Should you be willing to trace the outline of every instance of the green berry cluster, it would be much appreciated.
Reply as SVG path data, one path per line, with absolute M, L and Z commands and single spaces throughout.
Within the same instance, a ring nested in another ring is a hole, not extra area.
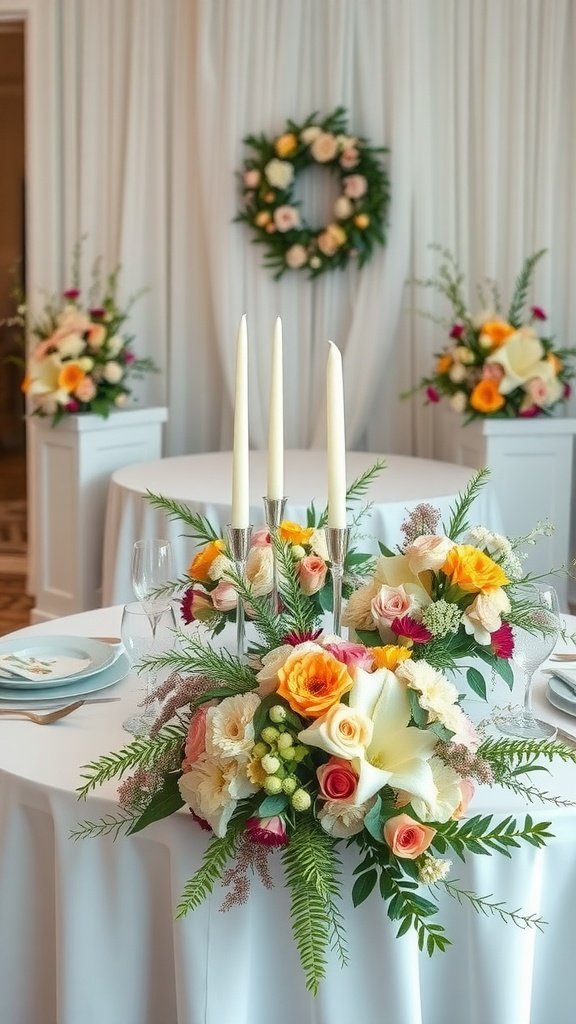
M 263 787 L 267 795 L 275 796 L 283 793 L 289 797 L 290 803 L 295 811 L 300 812 L 308 810 L 311 805 L 311 796 L 301 785 L 297 770 L 309 751 L 308 747 L 298 742 L 296 732 L 287 721 L 287 710 L 282 704 L 271 706 L 267 717 L 270 724 L 266 724 L 262 730 L 259 738 L 252 750 L 252 757 L 259 760 L 265 776 Z

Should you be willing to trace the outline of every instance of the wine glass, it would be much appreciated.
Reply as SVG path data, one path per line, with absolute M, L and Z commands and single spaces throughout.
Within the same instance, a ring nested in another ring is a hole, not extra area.
M 523 709 L 514 714 L 495 717 L 495 723 L 500 731 L 504 734 L 527 739 L 553 739 L 557 731 L 555 727 L 534 717 L 532 706 L 531 684 L 537 670 L 553 651 L 562 629 L 558 598 L 555 588 L 547 585 L 539 584 L 533 587 L 534 606 L 529 610 L 526 627 L 513 626 L 514 642 L 513 660 L 523 672 L 525 689 Z
M 176 624 L 173 607 L 166 608 L 156 617 L 154 631 L 149 617 L 142 605 L 136 601 L 124 606 L 121 623 L 121 636 L 126 653 L 132 667 L 136 666 L 146 657 L 161 654 L 173 641 L 172 631 L 176 629 Z M 149 734 L 150 728 L 158 713 L 158 701 L 151 704 L 147 704 L 141 714 L 134 714 L 122 723 L 126 731 L 137 736 L 145 736 Z M 147 669 L 140 674 L 144 676 L 144 694 L 148 697 L 152 691 L 155 682 Z
M 156 627 L 163 612 L 170 607 L 171 595 L 168 589 L 164 589 L 173 577 L 173 560 L 170 542 L 164 539 L 147 539 L 135 541 L 133 548 L 131 573 L 134 593 L 149 618 L 153 638 L 155 637 Z

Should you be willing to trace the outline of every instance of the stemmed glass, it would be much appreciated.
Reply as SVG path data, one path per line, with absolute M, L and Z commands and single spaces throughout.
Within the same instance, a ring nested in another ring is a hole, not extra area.
M 132 583 L 135 596 L 141 604 L 149 619 L 153 638 L 155 638 L 156 628 L 162 614 L 170 605 L 171 596 L 168 590 L 163 590 L 173 577 L 173 560 L 170 542 L 164 539 L 147 539 L 134 542 L 132 557 Z
M 157 616 L 153 633 L 149 617 L 140 603 L 133 602 L 124 606 L 121 623 L 121 636 L 125 650 L 132 667 L 136 666 L 146 657 L 162 653 L 173 639 L 171 631 L 177 627 L 172 607 L 166 608 Z M 146 706 L 141 714 L 134 714 L 122 723 L 126 731 L 137 736 L 147 736 L 157 713 L 157 702 Z M 149 696 L 152 691 L 154 682 L 148 669 L 144 673 L 145 695 Z
M 500 731 L 504 734 L 527 739 L 538 739 L 555 738 L 556 728 L 535 718 L 532 709 L 532 700 L 531 687 L 535 673 L 552 652 L 560 635 L 562 627 L 557 593 L 553 587 L 541 584 L 534 585 L 535 595 L 535 606 L 530 610 L 527 628 L 514 627 L 514 647 L 513 660 L 523 672 L 525 689 L 523 709 L 515 714 L 494 717 L 495 723 Z

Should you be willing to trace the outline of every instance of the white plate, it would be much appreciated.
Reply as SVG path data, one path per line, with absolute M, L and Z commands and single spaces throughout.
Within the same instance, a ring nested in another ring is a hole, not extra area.
M 93 693 L 111 686 L 123 679 L 128 674 L 130 667 L 130 662 L 125 654 L 121 654 L 112 664 L 90 677 L 56 686 L 44 687 L 40 696 L 42 701 L 49 699 L 67 700 L 72 697 L 81 697 Z M 39 697 L 37 690 L 24 689 L 23 687 L 9 687 L 2 685 L 0 692 L 0 701 L 20 702 L 34 702 L 38 703 Z
M 16 653 L 38 657 L 49 657 L 62 656 L 74 658 L 90 659 L 90 664 L 83 669 L 64 678 L 56 679 L 30 679 L 3 676 L 0 680 L 0 689 L 43 689 L 70 684 L 89 677 L 109 666 L 117 659 L 121 649 L 92 639 L 73 636 L 55 636 L 53 637 L 16 637 L 0 643 L 0 654 L 12 654 Z
M 576 716 L 576 695 L 569 685 L 557 676 L 552 676 L 549 680 L 547 687 L 546 694 L 548 701 L 555 707 L 572 716 Z

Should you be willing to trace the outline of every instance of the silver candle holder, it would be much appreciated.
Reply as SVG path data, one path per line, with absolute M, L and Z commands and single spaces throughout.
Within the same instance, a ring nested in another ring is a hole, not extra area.
M 244 528 L 239 528 L 228 525 L 227 529 L 230 549 L 237 576 L 245 582 L 246 576 L 246 564 L 250 545 L 252 526 Z M 240 595 L 238 595 L 236 617 L 237 657 L 242 658 L 245 651 L 245 621 L 244 604 Z
M 283 518 L 287 499 L 286 497 L 278 498 L 273 498 L 263 497 L 265 520 L 271 535 L 272 540 L 273 562 L 273 568 L 272 591 L 270 597 L 270 602 L 273 613 L 277 614 L 279 610 L 278 587 L 278 569 L 276 553 L 276 540 L 280 524 Z
M 348 546 L 350 530 L 346 528 L 327 527 L 325 531 L 328 552 L 331 564 L 330 568 L 333 584 L 333 631 L 335 635 L 341 636 L 342 598 L 342 587 L 344 571 L 344 564 Z

